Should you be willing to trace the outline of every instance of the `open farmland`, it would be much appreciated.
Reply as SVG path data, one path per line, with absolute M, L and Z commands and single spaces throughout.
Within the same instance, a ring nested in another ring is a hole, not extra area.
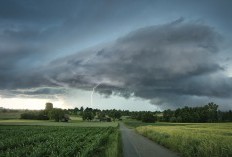
M 177 123 L 173 125 L 168 125 L 168 123 L 164 123 L 164 125 L 161 123 L 151 126 L 140 126 L 136 128 L 136 131 L 141 134 L 160 144 L 165 146 L 170 149 L 181 153 L 183 156 L 188 157 L 196 156 L 199 157 L 232 157 L 232 123 L 209 123 L 205 124 L 183 123 Z
M 99 156 L 105 156 L 106 151 L 113 153 L 109 146 L 112 142 L 112 140 L 118 140 L 119 136 L 118 131 L 116 127 L 79 127 L 73 127 L 51 126 L 0 126 L 0 156 L 55 156 L 53 157 L 62 156 L 78 156 L 85 157 L 92 156 L 90 157 Z M 113 145 L 114 149 L 117 149 L 117 145 Z M 118 150 L 113 150 L 117 154 Z

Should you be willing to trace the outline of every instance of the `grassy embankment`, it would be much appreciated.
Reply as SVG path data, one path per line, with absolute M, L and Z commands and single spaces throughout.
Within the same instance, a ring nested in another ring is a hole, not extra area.
M 65 134 L 62 136 L 56 136 L 51 138 L 54 140 L 58 139 L 62 141 L 67 135 L 69 139 L 69 137 L 64 131 L 72 129 L 72 128 L 76 128 L 77 130 L 82 129 L 93 130 L 103 128 L 113 128 L 111 132 L 105 136 L 107 138 L 101 138 L 103 139 L 97 147 L 93 147 L 93 146 L 90 148 L 94 148 L 94 153 L 90 151 L 91 156 L 102 157 L 122 157 L 121 139 L 119 130 L 117 122 L 85 122 L 78 118 L 71 117 L 71 121 L 67 123 L 59 122 L 48 121 L 34 120 L 26 120 L 16 119 L 0 120 L 0 130 L 2 130 L 3 131 L 5 127 L 13 127 L 17 125 L 17 130 L 19 131 L 22 127 L 27 127 L 27 130 L 32 131 L 31 137 L 32 135 L 33 137 L 33 130 L 35 130 L 34 127 L 38 126 L 42 127 L 45 132 L 46 132 L 55 127 L 58 128 L 68 128 L 63 131 L 60 131 L 60 134 Z M 16 148 L 19 153 L 22 151 L 28 150 L 30 149 L 26 149 L 31 146 L 23 144 L 26 148 L 15 141 Z M 62 151 L 62 152 L 66 151 L 63 147 L 64 144 L 58 142 L 56 147 L 59 147 Z M 45 139 L 47 135 L 37 132 L 34 134 L 40 134 L 40 138 Z M 67 150 L 68 151 L 72 152 L 75 151 L 71 149 L 79 149 L 78 143 L 76 143 L 77 147 L 69 148 L 72 150 Z M 8 133 L 6 132 L 2 132 L 2 136 L 5 133 L 8 138 L 13 139 L 14 137 L 6 134 Z M 91 145 L 85 145 L 85 144 L 80 147 L 88 147 Z M 25 143 L 30 143 L 30 137 L 28 141 L 26 139 Z M 54 152 L 57 150 L 52 150 L 52 152 L 58 153 L 58 157 L 59 156 L 59 152 Z M 38 141 L 38 145 L 40 145 L 43 141 Z M 104 135 L 104 131 L 98 136 Z M 76 133 L 78 137 L 83 135 Z M 3 147 L 5 138 L 1 144 Z M 88 156 L 88 152 L 87 151 L 86 155 L 82 155 L 84 156 Z M 33 149 L 37 150 L 37 147 L 33 147 Z M 11 152 L 16 150 L 11 150 L 9 149 L 10 153 Z M 90 139 L 89 135 L 85 137 Z M 94 140 L 93 143 L 97 143 Z M 75 136 L 74 139 L 72 140 L 75 140 Z M 49 126 L 51 127 L 46 127 Z M 92 134 L 95 135 L 97 134 Z M 37 152 L 40 153 L 42 152 Z
M 160 144 L 174 151 L 179 152 L 186 157 L 191 157 L 195 156 L 200 157 L 228 157 L 232 156 L 232 123 L 159 123 L 161 122 L 156 123 L 152 123 L 148 124 L 136 121 L 126 121 L 125 123 L 130 126 L 134 128 L 138 133 L 143 135 Z

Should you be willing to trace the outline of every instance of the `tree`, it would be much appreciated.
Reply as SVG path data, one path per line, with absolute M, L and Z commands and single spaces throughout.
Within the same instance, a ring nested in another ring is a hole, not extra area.
M 121 117 L 121 112 L 116 110 L 114 113 L 114 118 L 119 120 Z
M 171 117 L 175 116 L 174 115 L 174 112 L 169 109 L 168 110 L 164 110 L 163 115 L 163 117 L 164 121 L 169 122 Z
M 55 120 L 57 122 L 61 121 L 65 114 L 65 113 L 62 109 L 58 108 L 53 108 L 49 113 L 49 118 Z
M 93 120 L 94 116 L 92 112 L 90 111 L 84 111 L 82 117 L 83 120 L 88 120 L 89 121 Z
M 83 111 L 82 118 L 84 120 L 88 120 L 89 121 L 93 120 L 94 116 L 93 109 L 92 108 L 88 108 L 88 107 Z
M 103 121 L 106 117 L 106 115 L 104 111 L 100 111 L 102 112 L 98 112 L 97 115 L 97 116 L 100 121 Z
M 169 110 L 165 110 L 163 113 L 163 117 L 164 121 L 179 122 L 212 122 L 225 121 L 223 117 L 224 117 L 223 115 L 227 113 L 225 112 L 218 111 L 218 105 L 214 103 L 208 103 L 207 105 L 200 107 L 190 107 L 186 106 L 183 108 L 179 108 L 174 111 Z
M 142 122 L 151 123 L 155 122 L 157 118 L 155 118 L 157 117 L 152 114 L 154 113 L 148 112 L 147 112 L 143 114 L 142 118 Z
M 75 115 L 77 115 L 79 111 L 79 110 L 76 106 L 73 111 Z
M 66 122 L 67 122 L 71 119 L 70 118 L 68 114 L 64 114 L 61 120 L 61 121 Z
M 118 110 L 112 109 L 114 110 L 111 110 L 108 116 L 111 117 L 115 122 L 115 119 L 118 119 L 118 121 L 121 117 L 121 112 L 122 111 Z
M 217 105 L 212 102 L 210 103 L 207 105 L 206 104 L 208 118 L 208 122 L 216 122 L 217 120 L 217 115 L 218 105 Z
M 42 111 L 34 111 L 26 112 L 21 114 L 21 119 L 28 119 L 43 120 L 48 120 L 49 119 L 47 115 L 45 115 L 44 110 L 40 110 Z

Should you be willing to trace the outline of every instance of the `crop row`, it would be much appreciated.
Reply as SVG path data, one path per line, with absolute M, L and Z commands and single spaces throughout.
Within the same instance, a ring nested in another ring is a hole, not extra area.
M 99 147 L 103 147 L 108 139 L 109 135 L 115 131 L 115 128 L 92 128 L 70 127 L 62 127 L 40 126 L 0 126 L 0 156 L 32 156 L 36 157 L 45 156 L 79 156 L 92 156 L 95 151 L 95 156 L 97 156 L 96 152 L 98 152 Z

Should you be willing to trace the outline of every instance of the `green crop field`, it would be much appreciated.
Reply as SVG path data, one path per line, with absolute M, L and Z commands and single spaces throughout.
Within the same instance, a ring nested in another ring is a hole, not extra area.
M 133 127 L 136 127 L 136 131 L 141 134 L 162 145 L 172 150 L 179 152 L 186 157 L 194 157 L 192 156 L 201 157 L 232 157 L 232 123 L 194 123 L 155 123 L 152 125 L 147 125 L 143 123 L 134 121 L 128 121 L 127 124 Z
M 6 157 L 15 156 L 52 156 L 56 157 L 58 156 L 89 157 L 106 156 L 107 152 L 116 153 L 116 155 L 114 154 L 111 156 L 117 156 L 118 151 L 117 146 L 113 146 L 114 152 L 111 151 L 110 144 L 113 144 L 112 140 L 119 139 L 117 127 L 73 127 L 51 126 L 14 126 L 0 125 L 0 156 L 8 156 Z

